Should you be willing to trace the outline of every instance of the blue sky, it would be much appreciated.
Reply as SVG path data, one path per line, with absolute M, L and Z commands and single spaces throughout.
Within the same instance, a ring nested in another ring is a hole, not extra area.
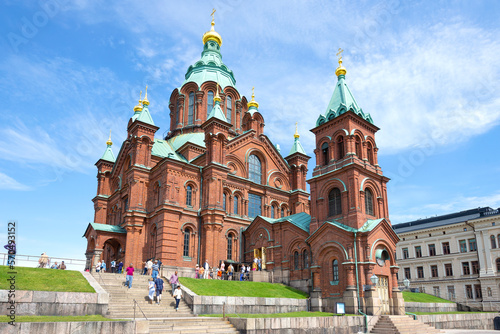
M 84 258 L 86 242 L 82 237 L 87 224 L 93 220 L 93 197 L 96 193 L 96 162 L 104 151 L 109 129 L 113 132 L 113 150 L 117 154 L 140 91 L 147 85 L 151 110 L 160 138 L 169 127 L 168 102 L 171 91 L 182 84 L 187 67 L 200 58 L 203 33 L 210 28 L 210 12 L 216 7 L 216 29 L 223 37 L 222 53 L 225 64 L 234 71 L 240 93 L 249 97 L 253 86 L 266 122 L 266 134 L 287 153 L 292 145 L 295 122 L 299 122 L 301 142 L 309 155 L 313 156 L 314 140 L 311 129 L 320 113 L 324 113 L 335 84 L 336 51 L 343 47 L 347 82 L 358 103 L 381 129 L 377 135 L 379 162 L 385 174 L 392 179 L 388 187 L 390 218 L 395 223 L 482 206 L 500 207 L 500 158 L 498 147 L 500 136 L 500 26 L 498 20 L 500 5 L 497 1 L 387 1 L 232 1 L 132 2 L 47 0 L 43 1 L 13 1 L 5 0 L 0 11 L 0 98 L 3 107 L 0 117 L 0 238 L 5 241 L 8 219 L 18 220 L 18 253 L 37 255 L 44 251 L 52 256 Z M 313 158 L 308 166 L 311 172 L 315 163 Z

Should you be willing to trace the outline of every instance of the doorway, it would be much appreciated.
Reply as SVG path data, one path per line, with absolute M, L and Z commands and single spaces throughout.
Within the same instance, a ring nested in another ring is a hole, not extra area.
M 381 314 L 384 315 L 390 314 L 389 300 L 388 287 L 388 277 L 386 276 L 378 276 L 379 279 L 376 288 L 381 305 Z

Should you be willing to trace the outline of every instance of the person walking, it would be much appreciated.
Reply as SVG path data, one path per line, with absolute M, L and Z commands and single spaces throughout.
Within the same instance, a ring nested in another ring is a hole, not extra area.
M 159 271 L 158 261 L 156 259 L 154 263 L 152 266 L 152 278 L 155 279 L 157 278 Z
M 133 276 L 134 272 L 134 268 L 132 263 L 130 263 L 129 267 L 127 267 L 125 271 L 126 271 L 126 284 L 130 290 L 131 286 L 132 287 Z
M 196 264 L 195 273 L 195 279 L 198 279 L 199 277 L 199 273 L 200 269 L 198 264 Z
M 261 271 L 262 269 L 262 261 L 260 257 L 259 256 L 257 263 L 258 267 L 258 271 Z
M 176 288 L 179 284 L 178 276 L 178 272 L 176 270 L 175 273 L 171 276 L 169 281 L 171 285 L 172 290 L 171 291 L 172 296 L 173 296 Z
M 209 273 L 209 267 L 210 269 L 209 264 L 207 259 L 204 265 L 204 274 L 203 278 L 206 279 L 208 279 Z
M 182 293 L 180 285 L 178 285 L 177 288 L 174 293 L 173 296 L 175 299 L 176 303 L 175 307 L 176 311 L 178 311 L 178 307 L 181 299 L 182 297 Z
M 112 260 L 110 264 L 111 266 L 111 273 L 115 273 L 116 269 L 116 261 L 114 260 Z
M 160 304 L 162 292 L 164 287 L 163 286 L 163 280 L 159 277 L 156 278 L 155 282 L 156 298 L 157 304 Z
M 123 263 L 120 259 L 120 261 L 118 265 L 118 273 L 121 274 L 123 269 Z
M 205 271 L 203 267 L 200 267 L 199 270 L 199 278 L 202 279 L 204 278 L 204 271 Z
M 96 265 L 96 272 L 100 272 L 101 268 L 101 261 L 98 261 Z
M 149 277 L 152 273 L 152 269 L 153 263 L 150 258 L 147 262 L 147 274 Z
M 101 266 L 101 270 L 104 274 L 106 271 L 106 262 L 104 261 L 103 260 Z
M 40 258 L 39 259 L 38 264 L 39 262 L 39 267 L 41 268 L 45 268 L 46 264 L 47 266 L 48 261 L 48 257 L 45 252 L 43 253 L 42 253 Z
M 232 264 L 229 264 L 227 272 L 228 272 L 228 280 L 232 280 L 233 278 L 234 270 L 234 266 L 233 268 Z
M 155 290 L 155 283 L 153 278 L 151 278 L 148 283 L 148 288 L 149 292 L 148 294 L 149 300 L 149 304 L 152 304 L 154 296 Z

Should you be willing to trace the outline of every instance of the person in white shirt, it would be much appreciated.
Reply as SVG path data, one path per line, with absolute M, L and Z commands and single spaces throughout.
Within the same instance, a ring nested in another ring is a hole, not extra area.
M 177 288 L 174 293 L 173 296 L 175 299 L 176 303 L 175 308 L 177 312 L 178 310 L 179 303 L 182 297 L 182 293 L 180 285 L 178 285 Z
M 153 261 L 152 263 L 151 259 L 150 258 L 147 262 L 147 275 L 150 276 L 151 276 L 152 272 Z
M 205 269 L 204 273 L 204 277 L 202 278 L 207 279 L 208 279 L 209 275 L 209 264 L 207 259 L 204 265 L 204 269 Z

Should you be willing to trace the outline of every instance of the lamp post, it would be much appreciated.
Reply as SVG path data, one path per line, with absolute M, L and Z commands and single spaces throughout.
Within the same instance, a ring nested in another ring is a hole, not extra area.
M 407 278 L 406 277 L 403 281 L 404 285 L 406 288 L 407 289 L 409 289 L 410 285 L 410 280 Z
M 370 278 L 371 282 L 372 282 L 374 287 L 376 287 L 379 281 L 378 275 L 377 277 L 374 273 Z

